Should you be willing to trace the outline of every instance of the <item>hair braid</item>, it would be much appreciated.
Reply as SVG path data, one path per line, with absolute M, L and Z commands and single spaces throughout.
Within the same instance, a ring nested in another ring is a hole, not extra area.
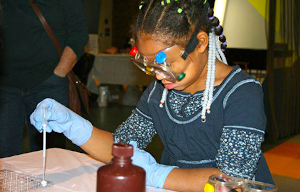
M 151 0 L 149 4 L 148 2 L 148 7 L 144 14 L 144 15 L 142 22 L 141 27 L 142 29 L 144 25 L 144 21 L 145 21 L 149 11 L 152 6 L 152 5 L 155 0 Z
M 160 0 L 152 0 L 148 3 L 147 1 L 143 2 L 142 7 L 139 12 L 135 25 L 132 25 L 132 31 L 135 38 L 136 34 L 140 32 L 144 32 L 151 35 L 155 37 L 156 36 L 158 40 L 163 40 L 162 43 L 166 43 L 169 45 L 177 44 L 181 46 L 185 46 L 192 33 L 195 26 L 199 20 L 204 18 L 199 18 L 200 13 L 203 11 L 203 0 L 192 1 L 188 0 L 171 0 L 166 4 L 166 0 L 163 7 Z M 202 30 L 209 32 L 207 27 L 209 24 L 206 20 L 202 26 L 206 26 Z M 183 12 L 179 14 L 178 10 L 179 8 L 183 10 Z M 169 38 L 160 38 L 163 36 Z M 165 40 L 169 40 L 165 42 Z M 206 18 L 203 19 L 207 20 Z
M 154 31 L 157 31 L 162 22 L 163 18 L 164 19 L 166 11 L 169 6 L 163 6 L 163 9 L 161 14 L 157 21 L 157 25 L 155 26 Z

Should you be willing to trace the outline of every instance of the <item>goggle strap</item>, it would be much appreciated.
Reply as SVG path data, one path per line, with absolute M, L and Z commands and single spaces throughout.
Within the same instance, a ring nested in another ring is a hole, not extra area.
M 203 21 L 203 19 L 200 19 L 196 27 L 194 32 L 185 49 L 183 54 L 181 56 L 185 61 L 186 59 L 190 53 L 194 51 L 195 47 L 197 46 L 199 41 L 197 37 L 197 35 L 202 25 Z M 204 5 L 204 10 L 201 14 L 200 18 L 204 18 L 206 16 L 208 8 L 209 8 L 209 4 L 207 3 L 205 4 Z
M 185 61 L 188 56 L 190 54 L 186 52 L 186 49 L 181 56 Z

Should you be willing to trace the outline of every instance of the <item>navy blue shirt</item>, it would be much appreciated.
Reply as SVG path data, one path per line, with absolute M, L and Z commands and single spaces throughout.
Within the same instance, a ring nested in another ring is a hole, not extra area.
M 1 51 L 1 64 L 0 62 L 1 83 L 7 85 L 16 87 L 29 88 L 34 87 L 51 76 L 60 59 L 60 56 L 33 9 L 27 0 L 3 0 L 3 23 L 1 29 L 1 33 L 4 47 Z M 82 4 L 80 0 L 35 0 L 36 4 L 51 27 L 62 48 L 68 46 L 74 51 L 79 59 L 84 51 L 84 47 L 87 43 L 88 37 L 87 22 L 84 13 Z
M 199 91 L 194 94 L 186 93 L 175 90 L 168 91 L 167 98 L 162 108 L 159 105 L 164 88 L 160 81 L 156 81 L 151 84 L 143 94 L 136 108 L 131 115 L 123 124 L 119 126 L 114 135 L 115 142 L 122 142 L 137 141 L 139 148 L 144 148 L 150 143 L 153 136 L 158 134 L 164 145 L 164 150 L 162 156 L 161 163 L 168 165 L 175 165 L 181 168 L 193 168 L 216 167 L 227 175 L 269 183 L 274 183 L 264 157 L 260 148 L 264 138 L 266 123 L 263 104 L 263 95 L 260 83 L 247 74 L 242 71 L 239 67 L 235 67 L 219 86 L 215 86 L 213 101 L 211 107 L 211 113 L 207 115 L 206 122 L 201 122 L 201 111 L 202 107 L 201 102 L 203 91 Z

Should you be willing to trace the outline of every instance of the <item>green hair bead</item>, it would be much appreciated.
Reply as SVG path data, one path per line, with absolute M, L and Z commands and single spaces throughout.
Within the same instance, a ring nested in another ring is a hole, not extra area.
M 140 5 L 139 6 L 140 11 L 141 10 L 143 6 L 144 2 L 145 1 L 141 1 Z
M 170 0 L 166 0 L 167 4 L 170 4 Z
M 178 8 L 177 11 L 180 15 L 181 14 L 183 10 L 180 8 Z
M 206 0 L 202 3 L 205 4 L 207 3 L 207 0 Z
M 161 1 L 161 5 L 164 6 L 165 5 L 164 1 Z

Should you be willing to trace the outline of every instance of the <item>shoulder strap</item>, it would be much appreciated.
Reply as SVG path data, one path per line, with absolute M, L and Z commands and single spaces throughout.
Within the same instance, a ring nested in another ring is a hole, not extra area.
M 54 44 L 56 48 L 58 53 L 60 54 L 58 55 L 62 55 L 62 49 L 57 39 L 50 26 L 44 17 L 35 3 L 34 0 L 29 0 L 29 2 L 39 19 L 46 31 L 50 38 Z

